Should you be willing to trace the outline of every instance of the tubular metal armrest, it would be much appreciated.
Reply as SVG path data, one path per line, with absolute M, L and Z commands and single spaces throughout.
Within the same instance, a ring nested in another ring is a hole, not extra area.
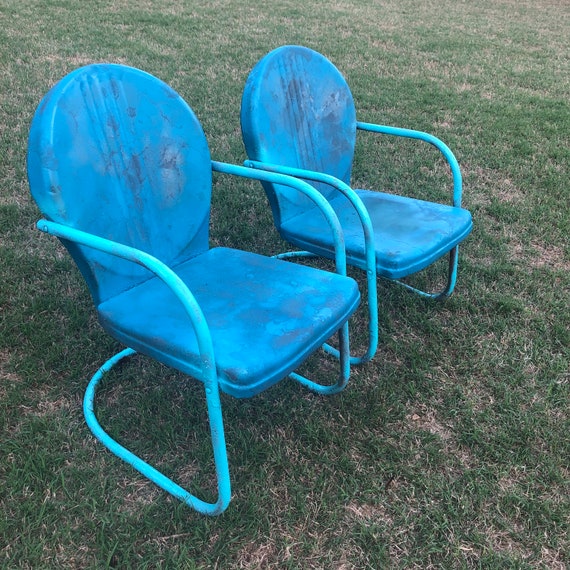
M 346 275 L 346 255 L 343 230 L 337 216 L 330 204 L 314 187 L 303 181 L 288 175 L 231 164 L 216 161 L 212 161 L 212 169 L 217 172 L 262 181 L 270 182 L 285 185 L 295 189 L 312 200 L 324 215 L 331 229 L 335 246 L 335 263 L 337 274 Z M 350 366 L 353 361 L 350 356 L 348 322 L 346 322 L 339 331 L 339 350 L 326 344 L 322 348 L 339 358 L 341 371 L 338 382 L 331 386 L 323 386 L 312 381 L 307 378 L 296 373 L 292 373 L 290 377 L 320 394 L 332 394 L 342 391 L 346 386 L 350 373 Z
M 215 161 L 212 161 L 212 169 L 217 172 L 256 180 L 266 182 L 270 182 L 287 186 L 295 189 L 312 200 L 315 204 L 322 212 L 330 226 L 335 244 L 335 262 L 337 273 L 342 275 L 346 275 L 346 256 L 344 240 L 344 236 L 341 225 L 335 212 L 328 202 L 316 189 L 309 184 L 291 176 L 273 171 L 257 170 L 252 167 L 242 166 Z
M 204 316 L 195 298 L 186 285 L 173 270 L 156 258 L 140 250 L 79 230 L 46 220 L 41 220 L 36 224 L 39 230 L 62 239 L 73 242 L 143 266 L 163 281 L 172 291 L 184 308 L 194 329 L 199 347 L 200 355 L 207 372 L 201 380 L 207 383 L 211 375 L 209 371 L 216 369 L 212 339 Z
M 357 128 L 360 130 L 382 134 L 419 140 L 426 142 L 437 148 L 443 155 L 450 166 L 453 180 L 453 205 L 456 207 L 461 207 L 462 193 L 462 177 L 459 165 L 457 160 L 450 148 L 442 141 L 438 138 L 428 133 L 415 130 L 369 123 L 357 121 Z

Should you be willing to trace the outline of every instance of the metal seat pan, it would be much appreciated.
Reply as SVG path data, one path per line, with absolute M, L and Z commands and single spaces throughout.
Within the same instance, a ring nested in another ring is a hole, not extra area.
M 195 296 L 205 316 L 212 337 L 221 390 L 238 398 L 254 396 L 285 377 L 334 334 L 338 327 L 357 307 L 360 297 L 356 282 L 347 277 L 288 262 L 227 248 L 214 248 L 173 268 Z M 100 322 L 111 335 L 137 351 L 146 354 L 191 376 L 198 377 L 202 366 L 194 333 L 171 290 L 159 278 L 153 278 L 100 304 L 98 310 Z
M 444 255 L 463 240 L 472 230 L 472 219 L 469 211 L 449 205 L 367 190 L 356 190 L 372 221 L 377 274 L 388 279 L 399 279 L 423 269 Z M 324 218 L 313 207 L 282 224 L 280 231 L 283 238 L 299 247 L 330 258 L 335 251 Z M 343 195 L 329 200 L 343 228 L 347 253 L 347 260 L 349 264 L 366 270 L 366 261 L 364 237 L 361 220 Z

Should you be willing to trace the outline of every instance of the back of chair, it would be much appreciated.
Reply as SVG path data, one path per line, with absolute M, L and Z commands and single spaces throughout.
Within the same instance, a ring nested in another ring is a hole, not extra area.
M 28 150 L 28 174 L 31 192 L 43 214 L 50 220 L 145 251 L 170 266 L 208 249 L 208 229 L 211 195 L 211 165 L 209 149 L 201 126 L 190 108 L 179 95 L 163 82 L 140 70 L 116 64 L 96 64 L 77 69 L 54 86 L 40 103 L 32 122 Z M 96 304 L 147 279 L 150 275 L 141 267 L 80 246 L 65 243 L 87 282 Z
M 344 78 L 334 65 L 322 55 L 305 47 L 295 46 L 284 46 L 271 51 L 254 67 L 247 81 L 242 100 L 241 115 L 242 135 L 249 159 L 327 173 L 340 179 L 349 184 L 350 180 L 356 135 L 356 115 L 354 103 L 350 90 Z M 305 210 L 310 204 L 307 198 L 301 197 L 282 187 L 270 184 L 265 185 L 277 226 Z M 329 187 L 316 185 L 327 198 L 334 192 Z

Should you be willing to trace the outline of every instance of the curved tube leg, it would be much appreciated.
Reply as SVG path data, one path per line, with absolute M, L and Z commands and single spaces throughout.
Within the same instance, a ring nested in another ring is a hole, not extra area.
M 459 246 L 455 246 L 449 253 L 448 280 L 446 286 L 439 293 L 429 293 L 411 286 L 401 281 L 397 280 L 395 282 L 421 296 L 438 300 L 447 298 L 451 295 L 456 285 L 458 264 L 458 256 Z
M 304 385 L 313 391 L 323 395 L 331 395 L 341 392 L 347 385 L 350 374 L 349 338 L 348 323 L 345 323 L 339 331 L 339 341 L 340 349 L 339 353 L 340 367 L 339 377 L 337 383 L 332 385 L 325 385 L 319 384 L 297 373 L 291 373 L 289 377 Z
M 350 365 L 359 365 L 368 362 L 372 359 L 376 352 L 378 344 L 379 330 L 378 311 L 377 282 L 375 272 L 369 270 L 366 272 L 367 278 L 368 316 L 368 345 L 365 354 L 359 357 L 353 356 L 350 357 Z M 339 350 L 327 344 L 322 347 L 326 352 L 339 358 Z
M 218 391 L 212 399 L 212 390 L 206 388 L 207 402 L 211 428 L 218 485 L 218 499 L 216 503 L 205 502 L 184 489 L 153 467 L 111 438 L 99 424 L 94 411 L 94 401 L 96 390 L 105 373 L 121 360 L 135 353 L 132 349 L 128 348 L 117 354 L 107 361 L 95 374 L 90 381 L 84 396 L 83 408 L 86 422 L 95 437 L 113 453 L 160 487 L 183 502 L 190 507 L 203 514 L 212 515 L 221 514 L 228 506 L 231 494 L 228 466 L 220 404 Z

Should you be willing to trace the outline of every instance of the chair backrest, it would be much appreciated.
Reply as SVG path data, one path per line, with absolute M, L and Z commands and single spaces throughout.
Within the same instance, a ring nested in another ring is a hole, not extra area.
M 343 76 L 331 62 L 320 54 L 308 48 L 297 46 L 283 46 L 272 51 L 260 60 L 249 75 L 242 98 L 241 117 L 242 134 L 247 155 L 254 160 L 327 173 L 336 177 L 349 184 L 350 180 L 356 135 L 356 115 L 353 97 Z M 285 188 L 270 184 L 264 184 L 278 226 L 307 208 L 309 201 Z M 312 183 L 328 198 L 333 192 L 329 187 Z
M 171 266 L 208 249 L 209 220 L 211 196 L 211 159 L 204 133 L 192 110 L 176 92 L 160 80 L 140 70 L 117 64 L 95 64 L 77 69 L 65 77 L 48 92 L 37 109 L 30 130 L 28 153 L 28 175 L 32 196 L 47 219 L 145 251 Z M 142 267 L 84 247 L 64 242 L 80 269 L 97 304 L 147 279 L 150 275 Z

